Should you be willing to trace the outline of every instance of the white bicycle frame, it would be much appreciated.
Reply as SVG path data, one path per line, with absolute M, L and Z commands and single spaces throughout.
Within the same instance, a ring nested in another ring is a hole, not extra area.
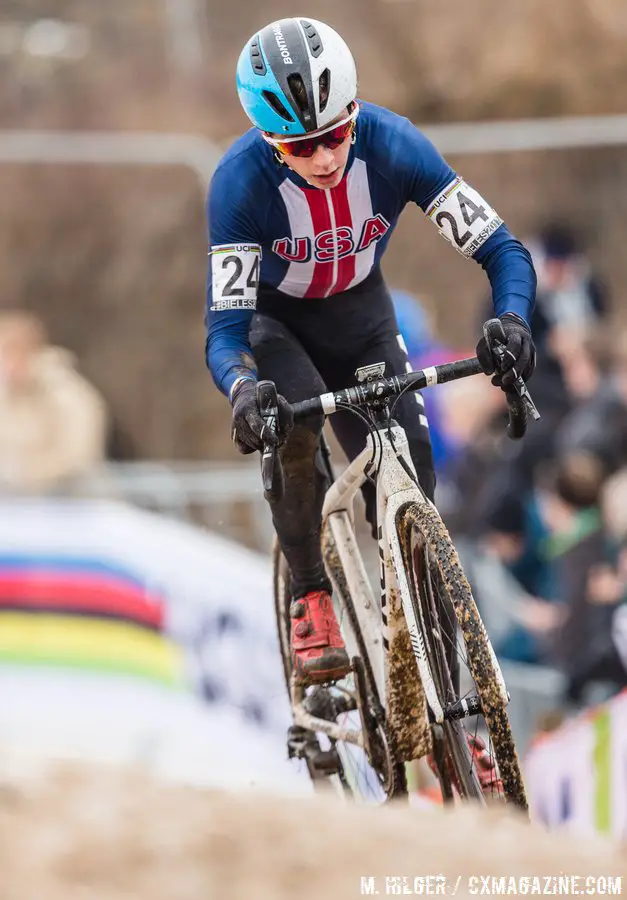
M 396 526 L 397 513 L 406 504 L 427 504 L 431 503 L 418 485 L 405 430 L 395 424 L 391 429 L 391 441 L 387 426 L 380 426 L 368 435 L 366 446 L 327 491 L 323 508 L 323 526 L 330 529 L 366 647 L 371 661 L 380 701 L 387 710 L 387 676 L 390 659 L 387 651 L 394 636 L 394 625 L 385 617 L 392 598 L 400 597 L 405 626 L 408 630 L 417 669 L 427 703 L 437 724 L 444 722 L 444 714 L 427 659 L 426 649 L 411 597 Z M 375 469 L 379 552 L 381 572 L 381 603 L 376 601 L 356 540 L 353 527 L 353 499 L 370 474 Z M 364 746 L 363 733 L 309 715 L 303 705 L 304 691 L 292 682 L 292 703 L 295 722 L 305 728 L 325 733 L 332 738 Z M 507 705 L 508 697 L 501 669 L 490 644 L 492 660 L 503 702 Z M 415 482 L 399 462 L 399 457 L 403 458 L 415 477 Z M 350 655 L 358 654 L 358 648 L 350 646 L 350 636 L 345 634 Z

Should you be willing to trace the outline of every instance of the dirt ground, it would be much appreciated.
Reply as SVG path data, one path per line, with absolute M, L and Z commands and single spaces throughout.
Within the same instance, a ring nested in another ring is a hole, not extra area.
M 153 783 L 140 773 L 63 766 L 54 768 L 43 780 L 4 779 L 0 786 L 0 897 L 4 900 L 288 900 L 350 900 L 377 890 L 380 895 L 402 892 L 384 877 L 406 876 L 406 894 L 424 886 L 461 897 L 479 895 L 485 886 L 480 876 L 621 875 L 627 891 L 627 854 L 596 841 L 575 839 L 565 834 L 550 834 L 498 809 L 480 812 L 468 808 L 454 813 L 396 807 L 384 809 L 348 807 L 333 798 L 300 799 L 268 797 L 254 792 L 236 795 Z M 417 876 L 441 876 L 429 882 L 413 881 Z

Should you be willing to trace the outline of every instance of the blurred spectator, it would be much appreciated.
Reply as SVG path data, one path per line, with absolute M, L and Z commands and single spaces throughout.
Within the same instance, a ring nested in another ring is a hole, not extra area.
M 515 485 L 509 484 L 507 490 L 497 495 L 498 499 L 485 514 L 485 533 L 480 547 L 493 559 L 497 560 L 515 580 L 518 587 L 518 603 L 516 609 L 512 609 L 509 627 L 501 637 L 495 652 L 501 657 L 518 662 L 539 663 L 544 661 L 545 653 L 542 637 L 560 620 L 559 608 L 551 602 L 556 599 L 554 569 L 547 557 L 547 542 L 549 531 L 541 511 L 536 492 L 527 490 L 516 491 Z
M 608 541 L 607 562 L 592 570 L 588 585 L 588 601 L 600 609 L 599 615 L 605 616 L 606 641 L 597 648 L 597 652 L 590 660 L 590 677 L 612 681 L 618 689 L 627 685 L 627 468 L 623 468 L 605 483 L 602 495 L 602 513 Z
M 590 695 L 589 688 L 617 690 L 627 685 L 627 338 L 612 339 L 603 328 L 596 327 L 588 334 L 564 330 L 559 338 L 572 410 L 561 420 L 552 420 L 555 436 L 545 429 L 540 440 L 528 441 L 539 429 L 532 423 L 528 436 L 519 446 L 502 438 L 502 421 L 480 422 L 479 430 L 457 471 L 461 507 L 468 511 L 466 521 L 459 515 L 453 517 L 454 526 L 462 525 L 469 546 L 464 545 L 465 557 L 477 599 L 500 659 L 557 666 L 567 679 L 566 702 L 579 705 Z
M 434 338 L 428 313 L 418 298 L 406 292 L 394 289 L 391 294 L 398 326 L 405 343 L 410 361 L 413 366 L 413 361 L 433 351 L 438 352 L 440 347 Z
M 625 356 L 625 397 L 623 401 L 620 376 L 609 375 L 612 361 L 621 357 L 610 353 L 611 346 L 604 328 L 597 324 L 582 329 L 582 321 L 597 322 L 601 313 L 598 305 L 598 312 L 587 317 L 572 310 L 559 320 L 552 320 L 530 389 L 543 418 L 531 424 L 525 440 L 517 444 L 504 440 L 475 490 L 471 527 L 483 533 L 483 546 L 493 558 L 499 559 L 525 592 L 534 597 L 552 601 L 556 595 L 555 575 L 558 567 L 546 557 L 546 524 L 538 506 L 537 473 L 553 461 L 568 456 L 577 450 L 594 455 L 607 474 L 627 459 L 627 344 Z M 538 636 L 527 620 L 513 627 L 501 649 L 502 656 L 519 661 L 532 662 L 541 660 L 542 651 Z M 544 235 L 547 252 L 544 281 L 554 287 L 570 277 L 572 260 L 562 261 L 559 255 L 574 246 L 560 231 L 549 231 Z M 529 604 L 528 613 L 532 620 L 549 626 L 554 609 L 543 611 Z M 467 470 L 476 477 L 482 470 L 474 463 Z M 467 488 L 459 487 L 462 495 Z
M 459 358 L 461 354 L 439 342 L 434 336 L 428 312 L 415 296 L 399 290 L 392 290 L 391 293 L 400 334 L 403 338 L 412 370 L 440 364 Z M 444 418 L 445 414 L 442 391 L 424 390 L 423 395 L 425 403 L 425 411 L 429 424 L 434 462 L 436 473 L 440 475 L 444 472 L 451 459 L 455 457 L 459 449 L 455 440 L 447 430 Z
M 601 490 L 605 473 L 601 462 L 592 455 L 572 454 L 559 463 L 547 463 L 540 470 L 539 483 L 533 491 L 507 491 L 486 514 L 486 530 L 479 549 L 501 564 L 516 580 L 517 589 L 510 592 L 505 604 L 510 613 L 509 627 L 502 629 L 494 648 L 500 657 L 518 662 L 553 664 L 562 670 L 568 679 L 570 701 L 578 700 L 586 683 L 596 677 L 596 664 L 611 642 L 607 610 L 600 611 L 590 593 L 598 584 L 599 592 L 608 586 L 600 583 L 601 571 L 610 557 L 610 550 L 600 511 Z
M 606 336 L 598 331 L 587 337 L 574 332 L 567 339 L 564 332 L 561 347 L 563 353 L 570 408 L 544 408 L 538 400 L 542 416 L 540 422 L 531 424 L 525 440 L 502 458 L 494 461 L 490 476 L 481 494 L 477 509 L 486 532 L 485 543 L 512 573 L 523 589 L 532 595 L 548 600 L 556 594 L 553 576 L 554 565 L 545 557 L 546 525 L 538 507 L 537 473 L 556 459 L 568 458 L 575 450 L 591 454 L 601 463 L 605 474 L 615 469 L 622 453 L 627 453 L 627 407 L 623 404 L 619 392 L 608 379 L 608 344 Z M 521 661 L 534 661 L 536 640 L 519 638 L 506 652 Z M 541 391 L 536 391 L 534 382 L 533 394 L 536 401 Z
M 538 279 L 535 306 L 531 324 L 537 350 L 538 362 L 533 381 L 533 388 L 538 406 L 550 416 L 552 426 L 578 401 L 581 391 L 586 391 L 584 362 L 591 358 L 585 354 L 578 358 L 577 351 L 582 342 L 603 323 L 609 312 L 609 300 L 607 291 L 586 257 L 584 248 L 571 226 L 557 222 L 550 222 L 528 241 Z
M 579 402 L 563 421 L 557 433 L 556 452 L 559 456 L 574 450 L 595 454 L 602 461 L 607 473 L 611 474 L 627 463 L 627 334 L 622 334 L 615 340 L 609 331 L 598 330 L 590 336 L 575 342 L 562 340 L 561 349 L 564 359 L 563 369 L 567 374 L 572 366 L 572 375 L 566 374 L 572 395 L 578 394 Z
M 476 540 L 482 504 L 482 497 L 488 484 L 492 484 L 495 468 L 503 456 L 505 436 L 505 422 L 504 417 L 505 401 L 503 392 L 491 385 L 490 379 L 482 375 L 442 385 L 439 389 L 443 431 L 450 448 L 447 463 L 446 473 L 451 501 L 447 507 L 441 510 L 446 519 L 448 527 L 458 536 L 464 535 Z
M 530 385 L 532 396 L 541 414 L 541 419 L 531 425 L 524 441 L 509 449 L 504 458 L 495 460 L 492 483 L 486 487 L 484 510 L 495 511 L 499 519 L 498 505 L 502 503 L 511 509 L 517 502 L 522 507 L 518 515 L 522 521 L 538 468 L 558 455 L 556 441 L 564 420 L 601 389 L 606 371 L 603 362 L 602 340 L 595 342 L 591 336 L 597 334 L 608 309 L 607 297 L 598 277 L 594 275 L 572 229 L 566 225 L 550 223 L 528 242 L 533 256 L 538 278 L 536 302 L 531 324 L 538 355 L 537 367 Z M 481 321 L 492 314 L 486 305 L 481 314 Z
M 567 676 L 567 700 L 577 704 L 582 703 L 585 688 L 591 681 L 605 680 L 622 682 L 621 667 L 613 647 L 611 634 L 612 614 L 610 607 L 620 602 L 621 596 L 616 590 L 614 571 L 610 564 L 612 553 L 606 525 L 601 514 L 602 491 L 605 475 L 601 461 L 591 454 L 575 453 L 560 462 L 555 468 L 551 484 L 541 490 L 541 508 L 550 532 L 548 556 L 555 561 L 558 598 L 564 609 L 563 620 L 555 624 L 547 646 L 547 655 Z
M 525 451 L 530 459 L 534 455 L 529 444 L 535 442 L 537 447 L 542 447 L 558 422 L 572 407 L 580 389 L 585 390 L 586 373 L 583 359 L 577 357 L 577 348 L 608 316 L 610 306 L 608 292 L 586 257 L 584 248 L 571 226 L 557 222 L 549 222 L 527 241 L 534 263 L 538 280 L 535 305 L 531 326 L 537 351 L 537 364 L 531 387 L 535 402 L 544 417 L 539 428 L 531 429 Z M 487 300 L 480 313 L 480 323 L 492 315 L 491 303 Z
M 583 332 L 598 323 L 608 313 L 608 296 L 597 275 L 593 272 L 574 230 L 568 225 L 557 222 L 551 222 L 541 229 L 537 237 L 528 241 L 538 279 L 535 310 L 531 325 L 538 353 L 542 353 L 549 338 L 554 329 L 565 329 Z
M 64 489 L 72 478 L 82 474 L 104 458 L 107 420 L 104 401 L 96 390 L 76 370 L 70 353 L 62 348 L 49 346 L 41 320 L 32 315 L 19 311 L 0 314 L 0 491 L 14 493 L 46 492 Z

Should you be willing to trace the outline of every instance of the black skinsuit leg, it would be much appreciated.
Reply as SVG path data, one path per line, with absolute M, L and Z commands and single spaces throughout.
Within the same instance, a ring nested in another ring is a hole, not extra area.
M 331 589 L 325 570 L 320 545 L 320 527 L 322 507 L 327 486 L 327 481 L 319 457 L 318 443 L 323 424 L 323 416 L 315 416 L 297 424 L 280 452 L 284 470 L 285 488 L 282 500 L 270 502 L 274 527 L 292 575 L 292 593 L 295 598 L 312 590 Z M 286 327 L 271 317 L 256 315 L 249 335 L 260 378 L 272 380 L 280 393 L 290 402 L 296 402 L 326 391 L 325 385 L 318 371 L 300 343 Z

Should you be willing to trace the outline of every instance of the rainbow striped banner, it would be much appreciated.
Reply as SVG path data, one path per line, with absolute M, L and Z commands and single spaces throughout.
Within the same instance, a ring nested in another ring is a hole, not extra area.
M 182 652 L 164 632 L 165 604 L 163 598 L 150 591 L 135 574 L 112 563 L 89 556 L 34 554 L 0 554 L 0 663 L 61 666 L 137 676 L 173 687 L 182 687 L 184 683 L 184 664 Z

